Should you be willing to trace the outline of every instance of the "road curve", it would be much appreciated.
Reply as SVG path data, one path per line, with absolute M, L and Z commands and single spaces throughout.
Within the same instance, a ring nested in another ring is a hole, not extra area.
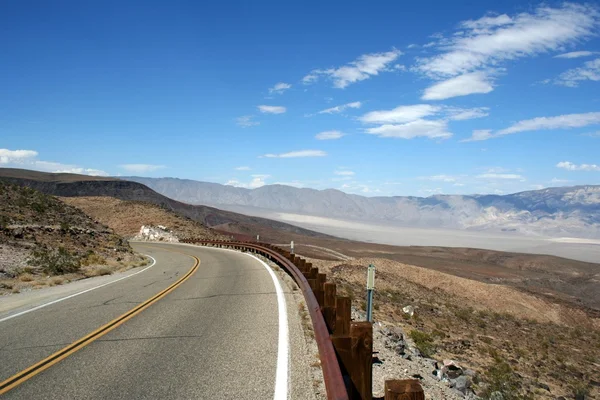
M 280 327 L 288 322 L 282 310 L 294 310 L 289 306 L 279 307 L 274 275 L 259 261 L 245 254 L 222 250 L 182 245 L 152 244 L 134 244 L 135 250 L 156 258 L 156 265 L 134 276 L 49 306 L 0 322 L 0 383 L 10 378 L 143 304 L 189 274 L 180 285 L 106 333 L 2 395 L 8 399 L 109 399 L 275 399 L 310 397 L 305 393 L 289 394 L 287 388 L 299 386 L 286 381 L 290 375 L 304 378 L 305 372 L 288 372 L 289 351 L 301 353 L 299 340 L 292 338 L 291 350 L 286 336 Z M 194 256 L 202 261 L 196 271 Z M 279 294 L 279 301 L 290 295 Z

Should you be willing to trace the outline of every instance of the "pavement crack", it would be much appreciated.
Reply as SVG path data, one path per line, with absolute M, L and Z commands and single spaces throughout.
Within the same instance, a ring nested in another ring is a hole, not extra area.
M 212 295 L 195 297 L 191 297 L 176 299 L 172 299 L 172 301 L 184 301 L 191 300 L 208 299 L 218 297 L 223 297 L 246 296 L 269 295 L 274 295 L 277 293 L 274 291 L 272 292 L 249 293 L 242 293 L 216 294 Z

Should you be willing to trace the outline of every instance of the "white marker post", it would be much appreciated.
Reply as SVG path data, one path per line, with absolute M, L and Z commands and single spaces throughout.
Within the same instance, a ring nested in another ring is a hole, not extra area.
M 291 254 L 294 254 L 294 243 L 295 242 L 291 241 L 291 246 L 290 244 L 291 248 Z
M 260 242 L 260 238 L 259 240 L 260 236 L 258 234 L 256 237 L 256 241 L 259 242 Z
M 373 295 L 375 275 L 375 266 L 371 263 L 368 268 L 367 275 L 367 315 L 366 317 L 368 322 L 372 322 Z

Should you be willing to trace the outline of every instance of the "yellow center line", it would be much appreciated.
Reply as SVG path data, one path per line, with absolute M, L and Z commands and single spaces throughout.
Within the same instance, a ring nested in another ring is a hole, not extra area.
M 185 254 L 195 260 L 193 267 L 182 277 L 171 285 L 154 296 L 135 307 L 129 311 L 97 329 L 84 337 L 76 341 L 30 367 L 16 374 L 0 383 L 0 395 L 4 394 L 29 379 L 64 359 L 70 355 L 111 331 L 147 308 L 168 294 L 180 285 L 196 272 L 200 263 L 200 259 L 194 256 Z M 172 250 L 162 249 L 167 251 L 176 252 Z

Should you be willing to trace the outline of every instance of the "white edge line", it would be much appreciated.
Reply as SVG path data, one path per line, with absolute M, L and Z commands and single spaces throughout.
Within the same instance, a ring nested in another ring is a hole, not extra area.
M 250 253 L 244 253 L 260 262 L 269 273 L 273 281 L 276 290 L 277 296 L 279 320 L 278 349 L 276 375 L 275 390 L 273 400 L 287 400 L 288 396 L 288 379 L 289 357 L 289 334 L 288 329 L 287 308 L 284 294 L 279 280 L 273 270 L 266 263 Z
M 43 308 L 63 301 L 100 288 L 117 282 L 126 279 L 143 272 L 152 267 L 156 264 L 156 260 L 152 256 L 146 255 L 148 257 L 152 259 L 153 261 L 151 265 L 141 270 L 134 273 L 109 282 L 105 283 L 101 285 L 90 288 L 50 302 L 42 304 L 38 306 L 8 316 L 0 319 L 0 323 L 11 319 Z

